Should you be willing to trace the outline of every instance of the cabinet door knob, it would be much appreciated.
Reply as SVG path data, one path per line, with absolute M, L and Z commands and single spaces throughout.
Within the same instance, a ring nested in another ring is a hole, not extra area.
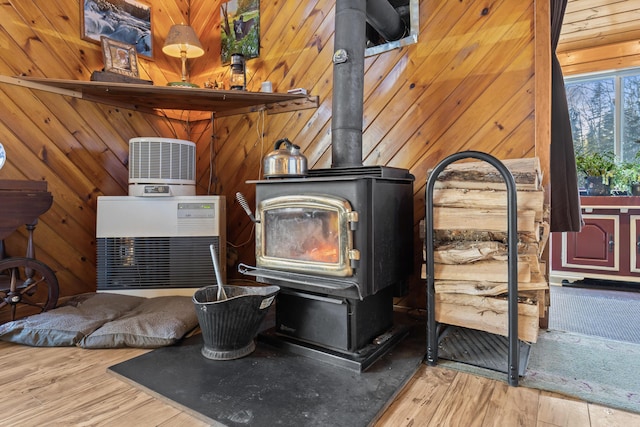
M 614 250 L 614 238 L 612 234 L 609 234 L 609 252 L 613 252 Z

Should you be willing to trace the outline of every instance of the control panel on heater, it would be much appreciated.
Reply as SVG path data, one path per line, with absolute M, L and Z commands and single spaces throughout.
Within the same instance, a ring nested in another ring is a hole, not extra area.
M 226 206 L 224 196 L 185 196 L 154 198 L 125 196 L 118 197 L 103 196 L 98 198 L 96 237 L 97 251 L 97 288 L 99 292 L 109 292 L 126 293 L 145 296 L 174 295 L 191 295 L 199 288 L 217 283 L 209 246 L 214 243 L 221 268 L 222 280 L 226 281 Z

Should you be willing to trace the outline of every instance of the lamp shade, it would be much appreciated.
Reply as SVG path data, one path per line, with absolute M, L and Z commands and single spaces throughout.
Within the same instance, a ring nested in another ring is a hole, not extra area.
M 194 30 L 190 25 L 178 24 L 171 27 L 164 44 L 162 51 L 167 55 L 175 57 L 181 57 L 184 52 L 187 58 L 195 58 L 204 55 L 204 50 Z

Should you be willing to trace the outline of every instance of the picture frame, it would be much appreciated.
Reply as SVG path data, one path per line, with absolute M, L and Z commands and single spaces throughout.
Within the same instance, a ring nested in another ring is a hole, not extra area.
M 138 63 L 136 49 L 134 45 L 121 42 L 102 36 L 101 39 L 104 64 L 104 71 L 115 73 L 135 78 L 139 78 Z
M 232 54 L 242 54 L 246 59 L 250 59 L 259 57 L 260 42 L 260 0 L 247 0 L 241 3 L 237 0 L 224 0 L 220 3 L 221 37 L 221 64 L 230 64 Z
M 149 59 L 153 59 L 153 37 L 151 21 L 151 14 L 152 8 L 148 2 L 140 0 L 80 0 L 81 39 L 100 44 L 103 36 L 107 37 L 113 40 L 135 46 L 136 54 Z

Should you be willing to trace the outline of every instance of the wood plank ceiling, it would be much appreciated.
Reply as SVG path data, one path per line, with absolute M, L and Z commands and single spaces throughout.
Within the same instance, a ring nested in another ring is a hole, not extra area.
M 560 40 L 556 52 L 565 77 L 575 75 L 635 67 L 640 67 L 640 0 L 569 0 L 566 9 Z
M 615 44 L 623 42 L 640 40 L 640 0 L 569 0 L 566 9 L 561 36 L 557 51 L 564 52 Z

